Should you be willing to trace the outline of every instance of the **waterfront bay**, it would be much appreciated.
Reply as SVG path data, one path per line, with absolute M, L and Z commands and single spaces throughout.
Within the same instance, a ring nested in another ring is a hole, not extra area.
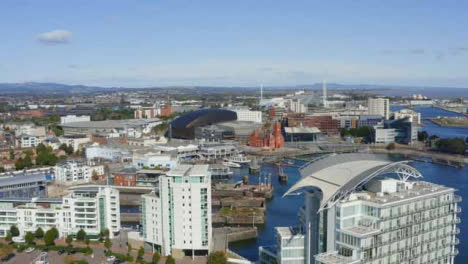
M 298 214 L 300 207 L 304 205 L 303 195 L 289 196 L 282 198 L 287 189 L 291 186 L 301 177 L 297 168 L 288 167 L 284 169 L 288 174 L 289 178 L 287 184 L 283 185 L 278 182 L 278 174 L 276 165 L 270 164 L 262 164 L 262 173 L 266 175 L 271 174 L 271 181 L 275 189 L 273 198 L 267 202 L 267 215 L 266 224 L 259 228 L 259 235 L 258 239 L 234 243 L 230 244 L 230 249 L 252 261 L 258 260 L 258 246 L 276 245 L 274 227 L 281 226 L 299 225 Z M 424 177 L 422 180 L 455 188 L 458 190 L 457 194 L 464 198 L 460 204 L 462 211 L 460 215 L 462 221 L 459 227 L 461 231 L 459 236 L 460 242 L 458 246 L 459 254 L 456 258 L 456 263 L 468 263 L 468 244 L 464 244 L 468 239 L 468 204 L 467 200 L 468 194 L 468 167 L 461 169 L 435 164 L 415 161 L 410 164 L 420 171 Z M 454 128 L 440 127 L 425 119 L 423 130 L 427 131 L 430 135 L 434 134 L 443 137 L 464 137 L 468 136 L 468 128 Z M 441 116 L 457 116 L 458 114 L 440 109 L 431 107 L 421 107 L 413 110 L 421 113 L 422 118 Z M 240 180 L 241 176 L 248 175 L 248 169 L 245 167 L 236 170 L 236 180 Z M 252 183 L 258 182 L 261 177 L 250 175 L 249 178 Z M 397 110 L 405 107 L 395 106 L 391 110 Z M 392 156 L 391 158 L 397 160 L 402 158 L 398 156 Z M 304 163 L 297 163 L 296 165 L 301 165 Z

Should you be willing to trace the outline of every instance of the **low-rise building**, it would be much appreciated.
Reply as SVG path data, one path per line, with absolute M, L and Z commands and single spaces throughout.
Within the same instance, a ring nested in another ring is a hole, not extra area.
M 63 124 L 77 122 L 87 122 L 91 121 L 91 119 L 89 115 L 83 115 L 79 116 L 75 115 L 68 115 L 60 117 L 60 123 Z
M 55 182 L 68 185 L 79 183 L 87 183 L 91 181 L 92 171 L 91 172 L 90 167 L 83 162 L 79 161 L 70 160 L 65 162 L 57 164 L 55 167 Z
M 39 227 L 46 231 L 55 227 L 59 232 L 59 237 L 65 237 L 69 235 L 76 235 L 78 231 L 82 229 L 91 237 L 97 237 L 101 231 L 108 229 L 111 239 L 120 232 L 120 214 L 119 191 L 113 188 L 100 186 L 101 187 L 79 187 L 72 189 L 72 192 L 61 199 L 40 198 L 38 199 L 16 199 L 10 198 L 0 199 L 0 237 L 5 237 L 11 226 L 17 226 L 22 237 L 27 232 L 35 232 Z

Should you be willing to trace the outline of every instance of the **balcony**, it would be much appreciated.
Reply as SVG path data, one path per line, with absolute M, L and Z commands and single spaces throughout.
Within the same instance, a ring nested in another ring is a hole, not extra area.
M 458 203 L 460 203 L 462 201 L 462 197 L 458 195 L 454 195 L 454 197 L 453 202 Z

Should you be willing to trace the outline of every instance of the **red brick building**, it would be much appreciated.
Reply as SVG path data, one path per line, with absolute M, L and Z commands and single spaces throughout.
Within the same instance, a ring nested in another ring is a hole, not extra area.
M 280 148 L 284 147 L 285 142 L 283 136 L 281 132 L 281 125 L 278 121 L 269 128 L 261 127 L 256 130 L 250 135 L 248 144 L 250 146 L 257 147 Z
M 163 117 L 168 116 L 170 116 L 172 113 L 172 106 L 169 104 L 165 105 L 164 105 L 160 107 L 160 112 L 159 116 Z
M 123 170 L 116 173 L 113 173 L 114 179 L 114 185 L 117 186 L 136 186 L 137 180 L 137 174 L 136 172 L 132 170 L 130 171 Z
M 287 127 L 297 127 L 301 126 L 306 127 L 317 127 L 320 131 L 329 135 L 335 135 L 339 134 L 340 120 L 334 119 L 329 115 L 312 115 L 297 114 L 293 115 L 288 115 L 287 120 Z
M 269 108 L 269 120 L 280 120 L 282 119 L 285 112 L 284 108 L 278 107 L 279 106 L 274 106 Z

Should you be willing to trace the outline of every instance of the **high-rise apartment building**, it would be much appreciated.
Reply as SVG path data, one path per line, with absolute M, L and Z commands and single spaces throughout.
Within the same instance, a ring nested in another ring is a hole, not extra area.
M 183 253 L 187 255 L 200 254 L 205 254 L 210 251 L 212 233 L 211 220 L 211 180 L 208 165 L 191 165 L 181 164 L 171 170 L 164 176 L 160 176 L 159 185 L 159 191 L 141 196 L 141 214 L 142 236 L 145 242 L 145 247 L 149 250 L 157 251 L 164 255 L 179 254 Z
M 456 237 L 460 231 L 457 225 L 461 220 L 457 215 L 460 211 L 459 203 L 462 197 L 455 195 L 455 189 L 419 180 L 422 175 L 405 161 L 395 162 L 382 157 L 365 154 L 344 154 L 326 157 L 301 169 L 302 179 L 285 194 L 304 192 L 305 205 L 301 213 L 301 218 L 304 240 L 303 246 L 296 246 L 295 251 L 284 247 L 284 243 L 260 248 L 260 263 L 317 264 L 351 264 L 442 263 L 453 264 L 458 251 L 456 247 L 459 241 Z M 301 234 L 296 234 L 290 238 L 300 242 Z M 284 252 L 289 252 L 289 258 L 284 258 Z
M 387 120 L 389 119 L 390 113 L 390 106 L 389 99 L 385 98 L 368 98 L 368 114 L 371 115 L 378 115 L 382 116 Z

